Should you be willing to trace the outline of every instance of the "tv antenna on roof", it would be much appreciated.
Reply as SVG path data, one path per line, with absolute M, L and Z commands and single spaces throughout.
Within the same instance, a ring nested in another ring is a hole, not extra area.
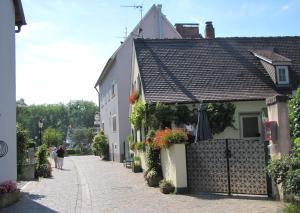
M 135 5 L 121 5 L 121 7 L 129 7 L 137 9 L 141 10 L 140 11 L 140 19 L 142 19 L 143 5 L 137 5 L 133 4 Z

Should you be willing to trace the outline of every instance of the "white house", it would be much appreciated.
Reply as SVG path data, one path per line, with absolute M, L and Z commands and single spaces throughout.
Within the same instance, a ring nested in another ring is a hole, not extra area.
M 20 32 L 21 26 L 26 24 L 23 10 L 21 0 L 1 0 L 0 3 L 0 71 L 0 182 L 7 180 L 16 180 L 17 174 L 16 159 L 17 161 L 16 152 L 16 101 L 15 54 L 15 33 Z
M 109 59 L 106 64 L 95 86 L 99 94 L 99 102 L 101 126 L 109 140 L 109 144 L 110 160 L 118 161 L 121 162 L 124 157 L 124 152 L 126 144 L 125 142 L 127 137 L 130 133 L 131 127 L 128 121 L 129 109 L 128 97 L 130 93 L 130 80 L 132 59 L 133 39 L 138 37 L 145 38 L 155 38 L 159 39 L 168 38 L 181 38 L 181 36 L 167 19 L 161 12 L 162 5 L 153 5 L 150 9 L 126 39 Z

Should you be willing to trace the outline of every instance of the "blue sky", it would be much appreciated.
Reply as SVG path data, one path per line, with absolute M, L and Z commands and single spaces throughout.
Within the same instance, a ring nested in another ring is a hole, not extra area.
M 70 100 L 82 99 L 97 102 L 97 94 L 93 87 L 98 78 L 105 63 L 120 44 L 126 26 L 129 33 L 140 19 L 139 9 L 120 7 L 122 5 L 143 5 L 143 15 L 147 12 L 153 4 L 162 4 L 162 10 L 172 24 L 179 23 L 200 23 L 200 33 L 203 33 L 205 21 L 213 21 L 217 37 L 248 36 L 288 36 L 300 35 L 299 23 L 300 19 L 300 0 L 272 0 L 254 0 L 250 1 L 216 0 L 164 0 L 156 2 L 148 0 L 133 1 L 129 0 L 45 0 L 41 1 L 33 0 L 22 0 L 23 7 L 28 25 L 23 27 L 21 33 L 16 35 L 17 65 L 17 99 L 24 98 L 26 103 L 31 104 L 54 103 L 66 103 Z

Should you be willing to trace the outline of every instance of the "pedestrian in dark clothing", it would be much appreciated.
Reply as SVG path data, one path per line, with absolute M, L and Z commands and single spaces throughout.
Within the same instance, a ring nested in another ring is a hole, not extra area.
M 64 156 L 64 152 L 65 152 L 62 146 L 59 146 L 59 149 L 57 151 L 57 165 L 59 169 L 62 169 L 63 165 Z

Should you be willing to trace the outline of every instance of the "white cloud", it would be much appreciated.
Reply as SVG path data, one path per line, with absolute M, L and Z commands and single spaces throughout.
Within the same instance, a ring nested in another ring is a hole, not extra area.
M 290 5 L 286 4 L 287 5 L 283 5 L 281 8 L 283 11 L 284 9 L 284 11 L 289 9 L 290 7 Z

